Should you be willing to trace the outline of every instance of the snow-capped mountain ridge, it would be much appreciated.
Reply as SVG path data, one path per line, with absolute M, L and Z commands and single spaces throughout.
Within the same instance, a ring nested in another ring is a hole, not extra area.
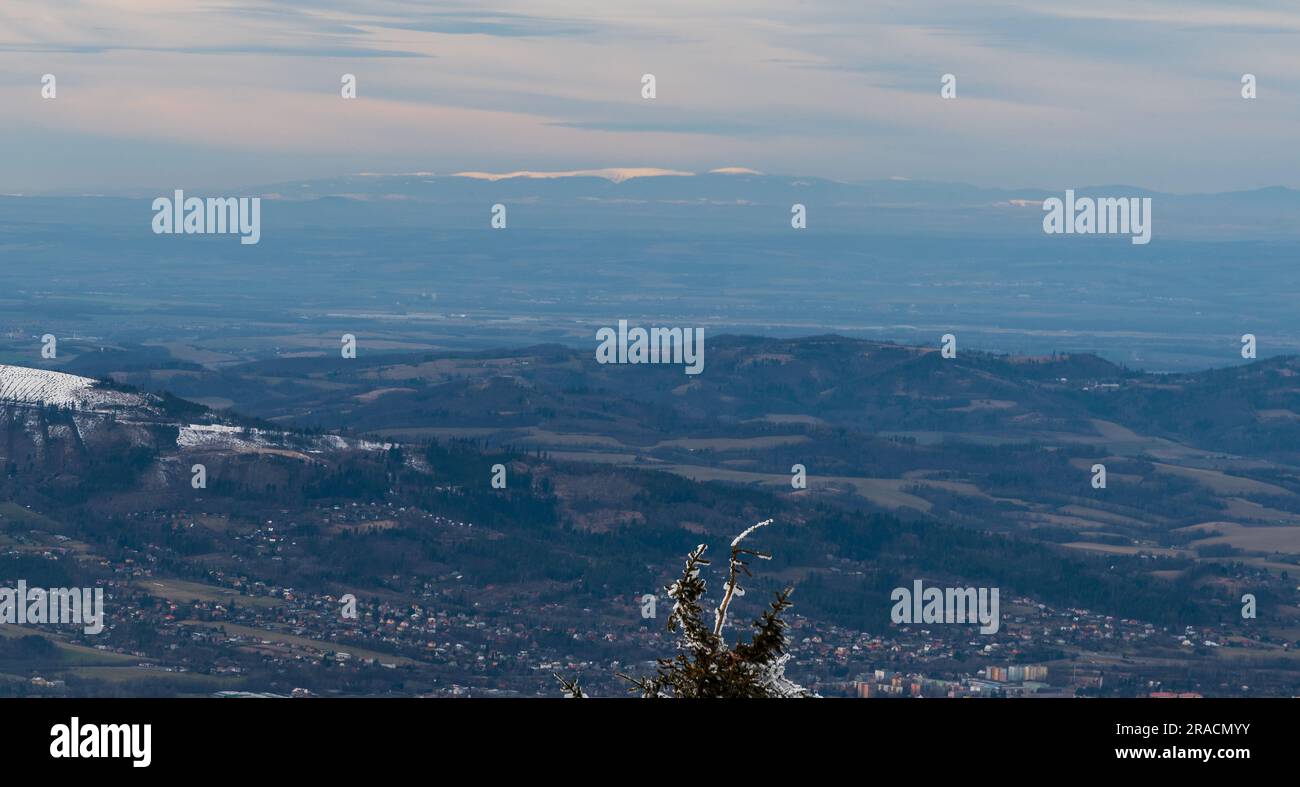
M 71 477 L 102 456 L 153 456 L 152 483 L 167 479 L 184 482 L 196 460 L 212 469 L 253 456 L 272 456 L 314 464 L 331 461 L 353 452 L 373 453 L 393 449 L 396 444 L 330 434 L 310 434 L 240 423 L 208 409 L 167 395 L 118 390 L 114 385 L 88 377 L 42 369 L 0 364 L 0 462 L 22 460 Z
M 94 379 L 71 374 L 41 369 L 0 364 L 0 402 L 14 402 L 23 404 L 61 407 L 82 410 L 105 408 L 138 407 L 146 404 L 146 398 L 140 395 L 103 388 Z

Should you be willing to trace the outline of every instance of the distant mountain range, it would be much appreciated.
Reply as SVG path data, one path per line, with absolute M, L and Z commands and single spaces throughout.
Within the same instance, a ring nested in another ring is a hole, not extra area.
M 1125 184 L 1064 184 L 1059 188 L 991 188 L 958 183 L 898 179 L 850 182 L 811 177 L 764 174 L 742 168 L 725 168 L 699 174 L 651 168 L 610 168 L 565 172 L 363 174 L 253 186 L 239 195 L 265 197 L 267 221 L 334 226 L 339 221 L 378 226 L 478 223 L 486 225 L 489 205 L 502 203 L 512 210 L 513 226 L 539 229 L 573 227 L 644 227 L 649 223 L 729 230 L 789 230 L 789 207 L 796 202 L 808 206 L 808 230 L 831 232 L 994 234 L 1041 233 L 1041 202 L 1070 188 L 1080 197 L 1152 197 L 1156 237 L 1238 240 L 1300 236 L 1300 190 L 1277 186 L 1244 191 L 1198 194 L 1171 194 Z M 151 199 L 159 194 L 136 192 L 90 196 L 0 197 L 0 207 L 17 218 L 52 205 L 79 204 L 116 213 L 112 201 Z M 195 183 L 174 185 L 194 195 L 205 194 Z

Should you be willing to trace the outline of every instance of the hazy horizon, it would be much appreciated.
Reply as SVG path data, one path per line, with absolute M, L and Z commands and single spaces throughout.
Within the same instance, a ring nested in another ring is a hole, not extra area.
M 1300 191 L 1300 183 L 1293 185 L 1275 182 L 1240 188 L 1212 189 L 1208 188 L 1162 189 L 1137 181 L 1083 181 L 1059 184 L 1030 182 L 1018 185 L 896 176 L 851 178 L 822 176 L 804 172 L 768 172 L 741 166 L 720 164 L 692 171 L 676 170 L 662 165 L 610 165 L 577 167 L 567 170 L 534 168 L 490 170 L 453 167 L 444 171 L 415 170 L 409 171 L 326 171 L 284 181 L 254 180 L 239 183 L 202 181 L 181 184 L 159 181 L 153 184 L 123 185 L 95 189 L 70 186 L 48 189 L 37 188 L 0 193 L 0 197 L 153 197 L 179 188 L 193 194 L 216 189 L 246 195 L 261 195 L 269 199 L 295 199 L 292 194 L 266 194 L 258 190 L 288 183 L 308 183 L 357 178 L 449 178 L 493 182 L 509 180 L 548 181 L 584 178 L 603 179 L 617 185 L 633 180 L 697 177 L 708 175 L 749 175 L 778 178 L 798 178 L 847 185 L 906 183 L 963 187 L 991 191 L 1024 192 L 1062 192 L 1067 189 L 1078 191 L 1121 188 L 1180 197 L 1236 194 L 1274 190 Z M 635 174 L 620 176 L 619 171 L 639 171 Z

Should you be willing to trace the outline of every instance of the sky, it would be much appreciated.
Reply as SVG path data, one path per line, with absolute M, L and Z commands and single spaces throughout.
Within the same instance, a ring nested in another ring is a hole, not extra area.
M 59 0 L 3 0 L 0 9 L 0 193 L 98 193 L 120 189 L 225 188 L 357 173 L 546 170 L 649 167 L 695 172 L 728 167 L 847 180 L 902 178 L 964 182 L 988 186 L 1062 188 L 1121 183 L 1181 193 L 1300 185 L 1300 4 L 1292 2 L 1203 2 L 1199 0 L 973 3 L 968 0 L 656 0 L 652 2 L 541 0 L 471 3 L 387 0 Z M 1258 98 L 1240 97 L 1244 73 L 1257 76 Z M 356 75 L 357 99 L 339 96 L 344 73 Z M 957 98 L 940 98 L 942 75 L 956 75 Z M 656 76 L 657 98 L 641 98 L 643 73 Z M 57 77 L 57 99 L 41 97 L 44 74 Z

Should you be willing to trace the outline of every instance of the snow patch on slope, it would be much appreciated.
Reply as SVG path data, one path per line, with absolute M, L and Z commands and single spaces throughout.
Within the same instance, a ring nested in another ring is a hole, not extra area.
M 0 364 L 0 399 L 35 404 L 46 404 L 70 407 L 80 400 L 95 383 L 93 379 L 57 372 Z
M 8 401 L 27 404 L 55 406 L 81 410 L 87 410 L 105 407 L 138 407 L 147 404 L 146 398 L 141 395 L 111 390 L 97 387 L 97 381 L 92 378 L 41 369 L 0 364 L 0 402 Z
M 371 451 L 387 451 L 395 444 L 352 439 L 330 434 L 314 436 L 293 435 L 289 433 L 221 424 L 189 424 L 178 427 L 177 447 L 188 449 L 217 449 L 247 451 L 268 448 L 280 448 L 318 453 L 351 449 Z

